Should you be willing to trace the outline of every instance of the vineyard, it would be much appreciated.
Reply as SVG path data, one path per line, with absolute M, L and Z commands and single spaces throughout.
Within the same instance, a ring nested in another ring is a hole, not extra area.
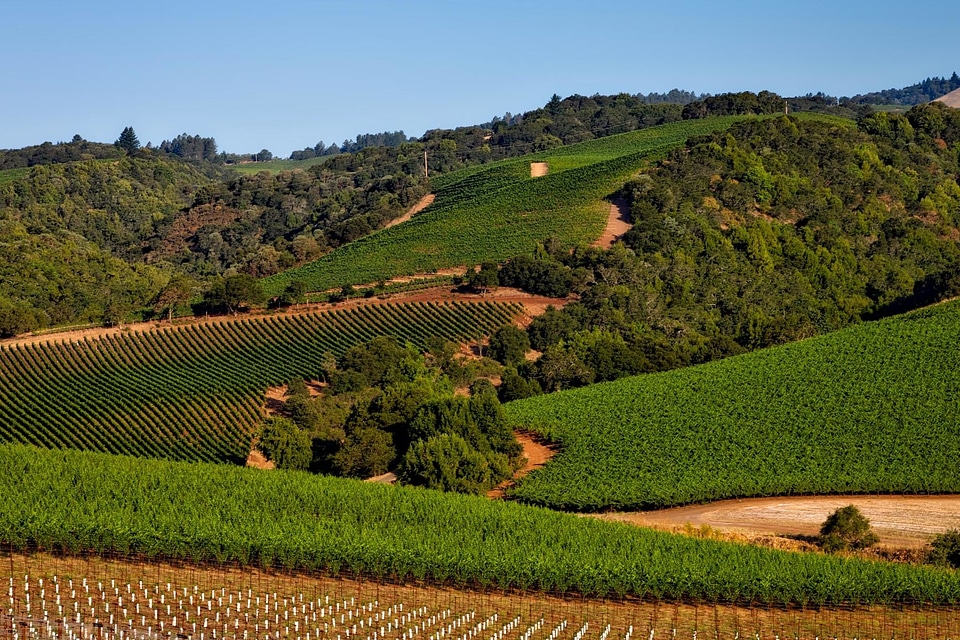
M 679 122 L 577 144 L 529 156 L 469 168 L 434 179 L 432 186 L 437 198 L 432 205 L 406 223 L 380 231 L 345 246 L 316 261 L 264 280 L 264 286 L 271 295 L 279 294 L 293 279 L 306 282 L 310 290 L 324 290 L 350 283 L 363 283 L 462 265 L 474 265 L 487 260 L 499 261 L 534 249 L 536 244 L 553 235 L 569 246 L 592 241 L 602 233 L 609 205 L 601 200 L 615 192 L 634 171 L 692 137 L 728 127 L 738 119 L 730 117 Z M 529 162 L 546 160 L 550 165 L 550 174 L 541 178 L 530 179 Z
M 250 436 L 262 418 L 261 409 L 265 389 L 296 377 L 317 378 L 325 354 L 341 355 L 347 348 L 385 334 L 422 347 L 429 336 L 439 336 L 454 341 L 467 341 L 488 334 L 517 315 L 520 306 L 486 303 L 367 305 L 340 311 L 239 320 L 224 320 L 142 332 L 129 332 L 99 339 L 0 348 L 0 441 L 33 444 L 49 448 L 68 448 L 180 460 L 242 462 L 249 452 Z
M 67 553 L 125 554 L 146 559 L 235 564 L 240 567 L 312 571 L 375 580 L 428 582 L 447 586 L 669 601 L 807 606 L 917 604 L 960 605 L 960 574 L 935 568 L 772 550 L 680 536 L 484 498 L 283 471 L 269 473 L 234 466 L 175 462 L 66 450 L 52 451 L 21 445 L 1 445 L 0 450 L 0 491 L 5 504 L 0 516 L 0 542 L 15 552 L 40 549 L 60 550 Z
M 0 636 L 14 638 L 109 639 L 171 637 L 202 639 L 272 638 L 386 640 L 646 640 L 650 638 L 765 638 L 942 638 L 960 635 L 960 612 L 947 609 L 878 608 L 794 609 L 612 600 L 600 601 L 565 598 L 552 595 L 458 590 L 345 579 L 293 572 L 267 572 L 229 564 L 203 565 L 153 563 L 101 556 L 63 557 L 40 553 L 27 556 L 12 554 L 0 564 L 0 583 L 6 591 L 0 600 Z
M 960 491 L 960 415 L 957 410 L 960 374 L 960 301 L 858 326 L 827 335 L 683 370 L 637 377 L 507 404 L 505 408 L 513 422 L 534 429 L 561 445 L 561 453 L 545 467 L 527 476 L 512 493 L 526 502 L 573 510 L 642 509 L 737 497 L 845 493 L 944 493 Z

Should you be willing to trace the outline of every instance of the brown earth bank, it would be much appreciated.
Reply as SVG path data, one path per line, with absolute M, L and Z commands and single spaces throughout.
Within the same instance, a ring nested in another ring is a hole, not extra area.
M 818 535 L 824 520 L 838 508 L 853 504 L 869 519 L 883 546 L 899 549 L 915 549 L 923 547 L 937 534 L 960 526 L 960 495 L 930 496 L 903 496 L 849 495 L 845 496 L 809 496 L 729 500 L 655 511 L 597 514 L 599 518 L 670 530 L 688 526 L 694 529 L 705 527 L 722 532 L 742 535 L 749 539 L 768 536 L 809 540 Z
M 621 198 L 616 198 L 610 205 L 606 227 L 601 237 L 594 242 L 592 246 L 608 249 L 621 237 L 630 229 L 632 225 L 630 221 L 629 208 L 627 201 Z
M 516 471 L 511 479 L 503 482 L 486 493 L 487 497 L 494 499 L 501 499 L 505 497 L 506 490 L 515 485 L 518 480 L 534 470 L 543 467 L 556 453 L 556 447 L 545 442 L 535 434 L 529 432 L 517 431 L 515 435 L 522 448 L 522 454 L 525 459 L 524 465 Z
M 35 554 L 0 554 L 0 581 L 13 589 L 0 610 L 0 637 L 67 637 L 68 630 L 79 636 L 78 614 L 84 626 L 83 637 L 119 637 L 118 629 L 127 637 L 199 637 L 202 630 L 207 637 L 242 638 L 247 637 L 334 638 L 350 629 L 350 637 L 395 639 L 417 627 L 417 637 L 464 636 L 490 638 L 518 638 L 532 628 L 536 638 L 574 638 L 579 630 L 586 640 L 605 638 L 644 640 L 651 638 L 784 638 L 812 640 L 816 638 L 960 638 L 960 611 L 947 609 L 860 607 L 840 609 L 799 609 L 674 603 L 634 600 L 603 600 L 538 592 L 504 592 L 496 589 L 470 590 L 412 582 L 403 584 L 236 567 L 229 564 L 201 565 L 94 556 L 76 557 Z
M 935 100 L 935 101 L 942 102 L 948 106 L 955 108 L 960 108 L 960 89 L 957 89 Z
M 392 220 L 387 223 L 383 228 L 389 228 L 400 224 L 409 220 L 418 213 L 434 202 L 436 195 L 431 193 L 424 196 L 412 207 L 404 214 L 399 217 Z
M 49 332 L 39 335 L 23 335 L 13 338 L 0 340 L 0 346 L 22 346 L 64 341 L 81 341 L 85 339 L 96 339 L 131 332 L 140 332 L 196 324 L 234 322 L 288 315 L 300 315 L 333 310 L 346 309 L 373 304 L 390 304 L 416 302 L 472 302 L 477 303 L 489 301 L 521 304 L 525 308 L 517 323 L 529 322 L 532 317 L 542 314 L 548 306 L 562 307 L 574 298 L 559 299 L 529 294 L 518 289 L 503 287 L 485 294 L 463 293 L 447 287 L 435 287 L 415 291 L 399 293 L 373 298 L 358 298 L 336 303 L 315 303 L 295 305 L 284 310 L 258 311 L 229 315 L 177 318 L 172 321 L 154 321 L 124 324 L 123 326 L 89 328 Z

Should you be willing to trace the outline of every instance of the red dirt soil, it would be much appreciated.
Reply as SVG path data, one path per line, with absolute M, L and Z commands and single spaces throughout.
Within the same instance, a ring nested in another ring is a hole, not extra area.
M 960 526 L 960 495 L 942 496 L 811 496 L 731 500 L 655 511 L 599 514 L 600 519 L 621 521 L 643 526 L 673 530 L 688 524 L 694 527 L 707 526 L 718 531 L 753 536 L 808 537 L 817 536 L 824 520 L 836 509 L 851 504 L 855 504 L 870 521 L 883 546 L 897 548 L 918 548 L 924 546 L 934 535 Z
M 515 434 L 523 449 L 523 455 L 526 460 L 523 467 L 514 473 L 512 479 L 502 482 L 486 494 L 490 499 L 500 499 L 504 498 L 506 490 L 515 484 L 518 480 L 534 470 L 544 466 L 550 459 L 556 455 L 556 448 L 546 444 L 534 434 L 519 431 Z
M 102 327 L 52 332 L 39 335 L 25 335 L 0 341 L 0 346 L 16 346 L 41 344 L 64 341 L 81 341 L 85 339 L 95 339 L 130 332 L 140 332 L 194 324 L 237 322 L 266 317 L 307 314 L 338 309 L 346 309 L 373 304 L 389 304 L 413 302 L 469 302 L 478 303 L 488 301 L 520 304 L 524 306 L 523 315 L 532 317 L 543 313 L 547 306 L 562 307 L 573 299 L 559 299 L 533 295 L 516 289 L 503 287 L 484 295 L 452 291 L 449 287 L 435 287 L 416 291 L 392 294 L 379 298 L 359 298 L 337 303 L 321 303 L 301 304 L 282 311 L 265 311 L 199 318 L 178 318 L 171 321 L 155 321 L 125 324 L 121 327 Z
M 606 227 L 601 237 L 592 244 L 592 246 L 608 249 L 622 236 L 630 229 L 632 225 L 629 220 L 629 205 L 625 200 L 618 198 L 613 201 L 610 206 Z

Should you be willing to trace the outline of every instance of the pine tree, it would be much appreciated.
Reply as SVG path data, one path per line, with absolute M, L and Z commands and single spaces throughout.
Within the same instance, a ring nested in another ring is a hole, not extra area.
M 139 141 L 132 127 L 129 126 L 124 128 L 120 136 L 114 144 L 119 148 L 124 150 L 128 153 L 132 153 L 141 147 Z

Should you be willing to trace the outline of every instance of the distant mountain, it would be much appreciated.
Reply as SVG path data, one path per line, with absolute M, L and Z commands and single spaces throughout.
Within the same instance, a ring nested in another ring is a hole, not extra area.
M 945 95 L 940 97 L 935 101 L 942 102 L 948 106 L 955 108 L 960 108 L 960 89 L 956 89 Z

